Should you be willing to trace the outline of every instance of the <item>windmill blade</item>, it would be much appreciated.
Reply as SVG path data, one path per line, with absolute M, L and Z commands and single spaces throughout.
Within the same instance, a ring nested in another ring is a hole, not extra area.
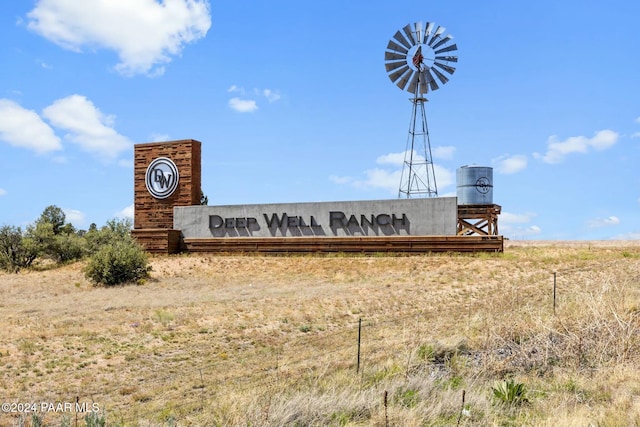
M 411 26 L 412 25 L 408 24 L 403 28 L 403 30 L 407 37 L 410 41 L 414 46 L 416 43 L 416 41 L 412 32 Z
M 427 82 L 429 85 L 431 90 L 433 91 L 438 89 L 439 87 L 437 84 L 437 83 L 431 74 L 429 69 L 425 69 L 424 73 L 427 78 Z
M 423 35 L 422 28 L 422 23 L 423 22 L 419 21 L 414 24 L 415 28 L 415 32 L 416 36 L 415 38 L 417 42 L 417 44 L 421 44 L 422 38 L 422 33 Z
M 449 80 L 447 77 L 435 68 L 432 65 L 431 69 L 440 81 L 443 84 L 447 83 Z
M 436 56 L 435 59 L 437 60 L 451 62 L 456 62 L 458 61 L 458 57 L 456 56 Z
M 448 35 L 442 39 L 432 46 L 432 47 L 434 50 L 451 40 L 453 37 L 450 35 Z
M 449 46 L 435 51 L 434 53 L 437 54 L 453 51 L 457 50 L 457 45 L 455 44 Z
M 445 28 L 441 26 L 438 26 L 436 30 L 428 44 L 431 48 L 433 44 L 445 30 Z
M 393 37 L 393 38 L 399 42 L 405 47 L 409 50 L 412 46 L 402 34 L 400 31 L 397 31 Z
M 408 49 L 396 43 L 392 40 L 388 43 L 387 49 L 399 52 L 406 54 L 408 51 Z
M 452 74 L 454 73 L 456 69 L 453 67 L 443 64 L 440 63 L 436 61 L 435 63 L 434 61 L 434 65 L 442 69 L 450 74 Z
M 422 44 L 427 44 L 427 42 L 433 28 L 434 24 L 433 22 L 427 22 L 427 26 L 425 30 L 424 39 L 422 42 Z
M 385 52 L 385 61 L 405 60 L 406 60 L 406 55 L 393 52 Z
M 458 57 L 456 53 L 458 49 L 456 44 L 452 42 L 453 36 L 446 34 L 445 27 L 429 22 L 416 21 L 403 27 L 389 40 L 385 54 L 385 68 L 391 81 L 401 89 L 409 91 L 417 97 L 438 89 L 449 81 L 450 76 L 454 74 L 457 68 Z M 430 59 L 426 59 L 423 55 L 429 54 Z M 409 52 L 413 52 L 413 56 L 409 57 Z M 423 50 L 422 45 L 428 46 Z
M 397 85 L 400 89 L 404 90 L 407 84 L 413 73 L 414 72 L 409 69 L 409 72 L 403 75 L 397 83 L 396 82 Z
M 389 77 L 393 83 L 394 82 L 397 80 L 405 73 L 409 70 L 410 70 L 409 66 L 405 64 L 405 66 L 400 69 L 397 70 L 390 74 L 389 73 Z
M 407 65 L 406 59 L 405 61 L 391 62 L 386 63 L 385 66 L 387 72 L 391 72 L 399 68 Z
M 408 92 L 415 94 L 418 87 L 421 72 L 414 72 L 412 76 L 409 85 L 407 89 Z

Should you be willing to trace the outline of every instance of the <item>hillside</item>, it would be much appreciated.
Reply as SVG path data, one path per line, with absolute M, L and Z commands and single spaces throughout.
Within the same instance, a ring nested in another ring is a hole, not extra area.
M 83 262 L 56 269 L 0 275 L 0 388 L 5 402 L 55 403 L 77 402 L 98 409 L 109 425 L 375 425 L 379 426 L 470 425 L 590 425 L 612 426 L 640 424 L 640 243 L 612 242 L 506 242 L 504 254 L 391 256 L 235 256 L 187 255 L 151 258 L 152 276 L 146 283 L 112 288 L 93 287 L 83 276 Z M 500 404 L 492 396 L 496 382 L 510 378 L 525 388 L 522 401 Z M 60 411 L 38 411 L 44 425 L 69 425 L 85 416 L 62 406 Z M 0 426 L 37 424 L 28 413 L 0 413 Z M 557 285 L 555 315 L 553 303 L 554 271 Z M 362 322 L 358 367 L 358 323 Z

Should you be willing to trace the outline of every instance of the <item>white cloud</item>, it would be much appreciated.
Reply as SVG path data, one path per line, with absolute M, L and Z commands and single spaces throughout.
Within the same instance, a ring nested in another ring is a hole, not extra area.
M 131 204 L 115 214 L 116 217 L 121 218 L 128 218 L 133 219 L 134 217 L 134 204 Z
M 443 189 L 455 184 L 455 178 L 453 172 L 437 164 L 434 164 L 434 169 L 436 180 L 437 185 L 439 190 Z
M 542 231 L 540 227 L 535 225 L 528 227 L 523 230 L 525 235 L 536 235 L 541 233 Z
M 506 212 L 502 212 L 500 215 L 499 220 L 501 224 L 518 224 L 529 223 L 538 214 L 529 212 L 523 214 L 519 214 Z
M 229 99 L 229 107 L 235 111 L 243 113 L 252 112 L 257 111 L 258 107 L 255 100 L 244 100 L 237 97 Z
M 279 92 L 271 90 L 272 89 L 263 89 L 262 94 L 266 97 L 270 104 L 277 101 L 280 100 L 281 96 Z
M 72 209 L 63 209 L 65 216 L 66 221 L 73 224 L 76 228 L 80 227 L 84 225 L 85 219 L 85 214 L 80 211 Z
M 451 146 L 437 146 L 432 149 L 432 154 L 433 158 L 435 158 L 447 160 L 453 159 L 456 148 L 457 147 Z
M 640 132 L 636 132 L 632 134 L 631 137 L 634 138 L 640 138 Z
M 253 112 L 259 109 L 257 100 L 253 99 L 243 99 L 239 97 L 234 97 L 229 100 L 229 107 L 238 112 Z M 254 88 L 252 94 L 256 97 L 265 97 L 269 103 L 273 103 L 281 99 L 281 95 L 278 90 L 266 89 L 260 89 Z M 232 85 L 227 90 L 228 93 L 236 93 L 244 98 L 248 92 L 244 88 L 236 85 Z
M 394 166 L 402 166 L 404 162 L 405 156 L 405 152 L 400 152 L 398 153 L 390 153 L 385 155 L 379 156 L 376 160 L 377 164 L 385 165 L 386 164 Z M 415 152 L 414 155 L 417 159 L 417 155 Z M 424 160 L 424 157 L 421 158 Z
M 598 218 L 592 219 L 587 221 L 587 226 L 590 228 L 598 228 L 602 227 L 618 225 L 621 222 L 619 218 L 615 216 L 609 216 L 611 217 L 603 218 Z
M 635 120 L 636 123 L 640 123 L 640 117 L 637 117 Z
M 542 233 L 541 227 L 534 225 L 526 226 L 500 225 L 500 233 L 505 236 L 512 239 L 521 239 L 530 237 L 538 235 Z
M 640 231 L 634 231 L 626 233 L 620 234 L 619 234 L 611 238 L 613 240 L 640 240 Z
M 125 75 L 143 74 L 158 75 L 164 72 L 163 64 L 169 63 L 173 57 L 178 56 L 186 45 L 204 37 L 212 24 L 208 0 L 128 0 L 124 1 L 104 0 L 81 1 L 71 0 L 38 0 L 34 9 L 28 13 L 28 28 L 63 48 L 79 52 L 85 49 L 102 48 L 115 51 L 118 55 L 120 61 L 116 66 L 116 70 Z
M 39 154 L 45 153 L 53 151 L 62 150 L 62 145 L 60 139 L 55 134 L 52 128 L 46 124 L 36 112 L 24 108 L 12 101 L 7 99 L 0 99 L 0 139 L 14 146 L 26 148 L 34 151 Z
M 159 142 L 170 141 L 170 136 L 169 134 L 159 133 L 152 133 L 150 136 L 150 141 L 153 142 Z
M 399 189 L 402 171 L 402 166 L 404 162 L 405 152 L 391 153 L 380 156 L 376 159 L 376 163 L 380 165 L 388 165 L 392 168 L 375 168 L 364 171 L 365 178 L 361 179 L 350 177 L 342 177 L 333 175 L 328 178 L 333 182 L 339 184 L 347 184 L 362 189 L 384 189 L 392 193 L 397 193 Z M 434 171 L 437 186 L 439 190 L 448 187 L 454 183 L 454 173 L 437 164 L 434 164 Z M 414 160 L 417 162 L 424 161 L 424 156 L 414 155 Z
M 0 188 L 0 196 L 3 196 L 7 194 L 7 191 L 2 188 Z
M 538 215 L 532 212 L 518 213 L 502 212 L 499 217 L 499 226 L 501 234 L 502 234 L 510 238 L 524 238 L 541 234 L 542 230 L 538 225 L 527 225 Z
M 527 155 L 510 155 L 506 154 L 492 160 L 492 163 L 496 166 L 497 172 L 504 174 L 511 174 L 519 172 L 526 169 L 528 162 Z
M 83 150 L 97 154 L 107 160 L 114 160 L 120 152 L 130 149 L 133 143 L 113 129 L 114 116 L 106 116 L 97 109 L 92 102 L 82 95 L 72 95 L 58 100 L 43 110 L 44 117 L 48 119 L 53 126 L 69 131 L 65 138 L 79 145 Z
M 614 145 L 617 141 L 619 137 L 618 133 L 611 130 L 602 130 L 597 132 L 592 138 L 581 136 L 571 137 L 563 141 L 558 141 L 556 136 L 551 136 L 548 141 L 547 145 L 548 147 L 547 152 L 543 155 L 535 152 L 534 157 L 541 159 L 546 163 L 553 164 L 559 163 L 563 161 L 565 156 L 572 153 L 588 153 L 591 149 L 600 150 L 604 150 Z

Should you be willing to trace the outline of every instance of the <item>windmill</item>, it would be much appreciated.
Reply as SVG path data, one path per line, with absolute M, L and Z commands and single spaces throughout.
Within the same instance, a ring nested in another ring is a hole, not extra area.
M 437 196 L 437 189 L 424 104 L 428 101 L 425 96 L 428 92 L 439 89 L 439 84 L 446 84 L 449 80 L 446 74 L 452 75 L 456 69 L 448 64 L 458 62 L 458 57 L 450 54 L 458 49 L 456 45 L 451 43 L 452 35 L 444 35 L 445 27 L 438 26 L 434 31 L 435 23 L 428 22 L 424 31 L 421 22 L 407 25 L 396 33 L 388 44 L 385 53 L 385 67 L 390 79 L 401 89 L 411 92 L 412 112 L 401 177 L 398 197 L 426 196 L 431 197 Z

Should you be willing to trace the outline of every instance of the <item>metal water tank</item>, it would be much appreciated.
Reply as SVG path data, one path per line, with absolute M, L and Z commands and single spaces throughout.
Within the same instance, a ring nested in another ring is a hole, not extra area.
M 457 169 L 457 191 L 458 205 L 488 205 L 493 204 L 493 168 L 489 167 L 475 166 L 463 166 Z

